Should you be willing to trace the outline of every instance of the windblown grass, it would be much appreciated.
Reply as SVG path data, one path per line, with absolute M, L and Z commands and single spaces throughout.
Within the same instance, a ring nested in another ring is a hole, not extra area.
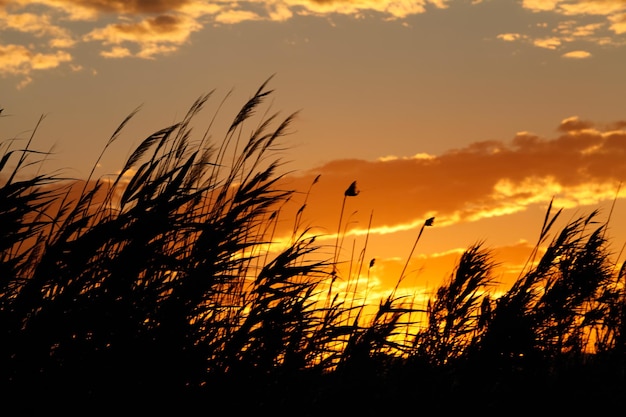
M 75 181 L 52 174 L 21 175 L 25 168 L 44 164 L 46 154 L 32 149 L 32 136 L 22 148 L 17 141 L 3 142 L 0 163 L 0 363 L 3 393 L 15 401 L 6 408 L 47 408 L 60 401 L 62 410 L 79 403 L 87 407 L 115 406 L 125 400 L 144 410 L 168 406 L 267 410 L 280 414 L 282 408 L 301 415 L 314 415 L 332 406 L 379 412 L 469 407 L 463 400 L 492 405 L 533 394 L 530 385 L 570 402 L 582 389 L 604 388 L 587 393 L 603 404 L 624 393 L 624 360 L 626 352 L 624 270 L 611 263 L 604 224 L 597 223 L 597 212 L 572 220 L 548 243 L 558 212 L 548 209 L 537 246 L 521 276 L 504 295 L 494 298 L 490 291 L 494 258 L 480 243 L 467 248 L 450 279 L 439 287 L 424 309 L 392 290 L 375 305 L 359 295 L 367 244 L 350 265 L 346 277 L 339 277 L 338 259 L 343 240 L 341 229 L 346 198 L 358 196 L 355 180 L 344 192 L 333 259 L 325 259 L 309 229 L 299 230 L 306 201 L 296 215 L 291 243 L 281 248 L 274 242 L 274 232 L 283 208 L 297 190 L 281 189 L 280 161 L 272 156 L 297 114 L 280 119 L 277 113 L 264 118 L 251 130 L 248 126 L 271 92 L 265 82 L 242 107 L 220 142 L 211 141 L 209 131 L 197 139 L 191 126 L 212 94 L 199 97 L 181 122 L 162 128 L 141 142 L 116 176 Z M 134 111 L 123 121 L 104 147 L 103 154 L 134 116 Z M 433 226 L 433 218 L 425 220 L 407 260 L 407 265 L 426 226 Z M 340 278 L 347 282 L 343 292 L 332 286 Z

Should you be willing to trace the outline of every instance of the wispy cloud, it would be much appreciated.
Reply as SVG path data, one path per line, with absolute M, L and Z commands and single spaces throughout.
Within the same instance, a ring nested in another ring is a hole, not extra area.
M 622 46 L 625 41 L 620 35 L 626 32 L 626 2 L 619 0 L 523 0 L 522 4 L 523 8 L 537 14 L 537 24 L 535 28 L 523 34 L 511 33 L 504 33 L 497 36 L 497 38 L 506 41 L 516 41 L 527 42 L 537 47 L 555 50 L 566 47 L 571 43 L 582 41 L 586 42 L 590 45 L 609 45 Z M 564 57 L 589 58 L 591 54 L 583 56 L 579 53 L 568 53 Z M 547 23 L 548 18 L 553 18 L 557 17 L 557 23 Z
M 531 0 L 522 0 L 523 7 L 536 12 L 547 11 L 554 11 L 564 15 L 587 14 L 608 15 L 625 10 L 624 0 Z

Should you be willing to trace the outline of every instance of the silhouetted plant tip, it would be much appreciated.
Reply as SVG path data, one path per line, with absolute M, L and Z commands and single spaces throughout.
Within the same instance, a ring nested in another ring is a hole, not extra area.
M 346 190 L 345 189 L 344 195 L 347 197 L 353 197 L 358 195 L 359 194 L 359 190 L 357 188 L 357 182 L 355 181 L 354 180 Z

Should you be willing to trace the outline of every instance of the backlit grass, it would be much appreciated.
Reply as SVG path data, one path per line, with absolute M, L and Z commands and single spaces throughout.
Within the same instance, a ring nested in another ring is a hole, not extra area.
M 487 410 L 522 401 L 514 408 L 533 410 L 533 404 L 524 398 L 549 398 L 546 407 L 597 410 L 614 405 L 624 396 L 625 314 L 624 270 L 612 263 L 605 231 L 595 212 L 570 221 L 562 230 L 552 230 L 561 211 L 548 208 L 536 250 L 516 282 L 497 299 L 489 291 L 494 263 L 491 253 L 479 243 L 466 249 L 449 280 L 443 283 L 424 306 L 392 289 L 380 299 L 364 297 L 369 268 L 364 249 L 351 259 L 349 268 L 338 268 L 345 199 L 359 195 L 355 180 L 337 200 L 340 211 L 332 257 L 299 222 L 306 203 L 296 215 L 291 242 L 278 245 L 274 233 L 284 206 L 298 190 L 281 189 L 280 160 L 274 157 L 296 114 L 280 119 L 277 113 L 254 121 L 271 92 L 265 82 L 242 107 L 219 141 L 207 132 L 199 135 L 190 127 L 212 94 L 198 98 L 181 122 L 162 128 L 142 141 L 114 177 L 93 178 L 76 182 L 44 171 L 46 153 L 35 150 L 31 140 L 2 142 L 0 165 L 0 370 L 6 409 L 113 410 L 122 404 L 142 410 L 189 409 L 271 412 L 275 414 L 318 415 L 329 410 L 414 413 L 480 407 Z M 436 222 L 426 218 L 409 253 L 409 261 L 425 228 Z M 133 112 L 112 135 L 102 153 L 117 140 Z

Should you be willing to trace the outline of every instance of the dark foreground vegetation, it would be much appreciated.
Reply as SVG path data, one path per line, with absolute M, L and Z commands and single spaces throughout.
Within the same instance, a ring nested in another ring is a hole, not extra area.
M 20 174 L 47 157 L 33 149 L 30 141 L 4 141 L 0 161 L 0 398 L 0 410 L 28 412 L 54 410 L 87 415 L 133 411 L 214 414 L 270 413 L 274 415 L 332 415 L 340 412 L 391 415 L 460 412 L 498 414 L 623 410 L 626 397 L 625 371 L 626 326 L 624 272 L 610 259 L 605 223 L 597 223 L 595 212 L 569 222 L 562 230 L 552 230 L 560 211 L 548 209 L 536 249 L 519 279 L 501 296 L 491 294 L 493 258 L 479 243 L 466 249 L 451 277 L 433 295 L 425 309 L 391 293 L 370 307 L 358 297 L 334 292 L 330 284 L 342 278 L 307 230 L 294 225 L 294 238 L 287 246 L 269 246 L 284 203 L 297 191 L 282 188 L 279 161 L 271 158 L 294 117 L 268 116 L 251 128 L 245 127 L 271 92 L 264 83 L 237 115 L 220 142 L 191 130 L 191 122 L 211 95 L 201 96 L 181 122 L 161 129 L 140 143 L 117 176 L 71 182 L 51 173 Z M 112 136 L 103 152 L 115 141 L 132 113 Z M 356 190 L 350 185 L 343 198 L 354 196 Z

